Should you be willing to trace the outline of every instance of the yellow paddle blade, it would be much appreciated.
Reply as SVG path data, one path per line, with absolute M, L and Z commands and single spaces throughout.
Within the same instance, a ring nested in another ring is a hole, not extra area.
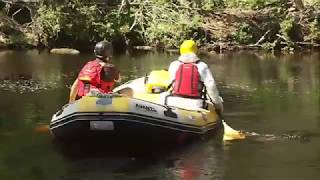
M 236 130 L 232 128 L 224 121 L 223 120 L 224 134 L 223 140 L 225 141 L 236 140 L 240 139 L 244 139 L 246 138 L 245 134 L 241 133 L 241 132 Z
M 50 131 L 49 126 L 50 125 L 41 125 L 37 126 L 34 130 L 36 131 L 34 132 L 41 133 L 48 133 Z

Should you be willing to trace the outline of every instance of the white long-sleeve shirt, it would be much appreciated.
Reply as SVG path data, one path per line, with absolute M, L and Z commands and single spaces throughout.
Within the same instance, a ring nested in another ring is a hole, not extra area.
M 217 88 L 216 83 L 210 70 L 207 64 L 201 61 L 199 61 L 196 65 L 198 69 L 200 76 L 201 80 L 204 84 L 206 88 L 207 92 L 207 95 L 212 99 L 213 103 L 218 104 L 222 104 L 222 99 L 219 95 L 219 92 Z M 182 62 L 186 63 L 195 62 L 199 60 L 199 58 L 194 54 L 186 54 L 188 55 L 183 55 L 179 57 L 179 60 L 174 61 L 170 64 L 169 69 L 170 78 L 171 82 L 175 79 L 175 74 L 179 67 Z

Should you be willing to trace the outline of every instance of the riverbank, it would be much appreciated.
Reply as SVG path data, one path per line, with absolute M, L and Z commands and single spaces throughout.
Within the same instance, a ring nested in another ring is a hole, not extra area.
M 319 2 L 314 0 L 293 0 L 289 1 L 275 0 L 267 0 L 263 1 L 255 0 L 232 0 L 228 1 L 220 0 L 197 2 L 185 0 L 177 2 L 152 0 L 139 2 L 124 0 L 120 2 L 104 3 L 71 0 L 67 5 L 50 2 L 40 2 L 30 8 L 29 4 L 10 4 L 11 9 L 6 6 L 0 6 L 0 20 L 0 48 L 54 48 L 59 47 L 91 50 L 94 43 L 102 39 L 112 40 L 118 50 L 130 49 L 138 46 L 144 49 L 176 49 L 184 39 L 195 39 L 205 52 L 220 53 L 225 51 L 242 50 L 261 50 L 290 52 L 320 48 L 320 23 Z M 25 17 L 17 7 L 27 7 L 32 10 L 30 21 L 22 21 L 21 17 Z

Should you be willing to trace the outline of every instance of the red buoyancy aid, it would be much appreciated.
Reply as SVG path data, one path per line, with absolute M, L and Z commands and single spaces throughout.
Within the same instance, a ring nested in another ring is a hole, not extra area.
M 201 81 L 200 74 L 199 74 L 197 65 L 194 63 L 181 63 L 175 74 L 175 79 L 173 83 L 173 95 L 176 95 L 184 97 L 196 98 L 200 98 L 201 96 L 201 92 L 203 87 Z
M 90 90 L 95 89 L 102 93 L 108 93 L 112 92 L 112 89 L 111 89 L 115 82 L 113 80 L 109 82 L 105 81 L 102 80 L 101 76 L 101 72 L 103 69 L 102 61 L 97 59 L 96 60 L 90 61 L 83 67 L 78 76 L 79 83 L 78 86 L 78 96 L 82 97 L 83 96 L 90 92 Z

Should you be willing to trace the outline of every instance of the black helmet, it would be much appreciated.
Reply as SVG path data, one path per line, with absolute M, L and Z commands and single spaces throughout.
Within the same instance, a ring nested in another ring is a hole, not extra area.
M 112 43 L 111 43 L 107 41 L 101 41 L 96 44 L 94 49 L 94 53 L 97 58 L 104 59 L 107 57 L 111 57 L 113 53 L 113 48 Z

